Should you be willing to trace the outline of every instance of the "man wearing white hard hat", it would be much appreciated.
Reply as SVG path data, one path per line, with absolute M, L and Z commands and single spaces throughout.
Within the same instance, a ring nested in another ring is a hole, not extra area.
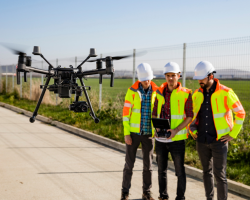
M 191 90 L 184 88 L 178 80 L 180 77 L 180 69 L 178 64 L 174 62 L 170 62 L 165 65 L 163 72 L 165 76 L 166 82 L 161 85 L 158 89 L 154 107 L 152 115 L 154 117 L 166 119 L 170 122 L 170 130 L 171 134 L 169 138 L 159 137 L 156 136 L 156 147 L 155 147 L 157 158 L 158 169 L 158 173 L 159 193 L 160 193 L 159 200 L 165 200 L 169 199 L 167 188 L 167 179 L 168 157 L 169 153 L 171 154 L 175 167 L 176 174 L 177 178 L 177 193 L 176 200 L 185 200 L 186 181 L 186 177 L 184 164 L 185 150 L 185 141 L 188 137 L 187 126 L 191 122 L 193 115 L 192 101 Z
M 123 110 L 123 118 L 124 134 L 126 146 L 125 166 L 124 167 L 123 174 L 122 191 L 121 200 L 127 200 L 129 195 L 129 191 L 131 186 L 131 182 L 134 164 L 135 163 L 136 153 L 139 146 L 141 142 L 141 144 L 143 155 L 143 175 L 142 200 L 153 200 L 150 190 L 152 186 L 152 165 L 154 145 L 154 132 L 151 120 L 153 107 L 157 89 L 158 89 L 157 85 L 152 81 L 153 77 L 153 73 L 151 68 L 149 64 L 145 63 L 141 63 L 137 68 L 138 81 L 133 84 L 128 90 L 125 97 L 125 102 Z
M 226 175 L 228 142 L 236 138 L 240 131 L 245 117 L 245 112 L 237 96 L 232 89 L 221 84 L 218 79 L 214 78 L 215 69 L 211 63 L 207 61 L 200 61 L 195 68 L 194 76 L 193 79 L 199 80 L 200 88 L 195 91 L 193 95 L 193 108 L 194 116 L 192 122 L 189 126 L 190 133 L 196 141 L 196 146 L 203 169 L 203 178 L 205 190 L 205 193 L 207 200 L 214 200 L 214 180 L 213 176 L 214 174 L 217 184 L 217 200 L 227 200 L 228 189 Z M 235 120 L 233 121 L 232 111 L 235 115 Z

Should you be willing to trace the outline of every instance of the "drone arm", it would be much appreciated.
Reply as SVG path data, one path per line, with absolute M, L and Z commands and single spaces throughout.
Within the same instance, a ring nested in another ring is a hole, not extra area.
M 39 73 L 47 75 L 51 75 L 51 74 L 48 70 L 44 70 L 32 67 L 26 66 L 27 71 Z
M 82 77 L 83 76 L 88 75 L 100 74 L 99 80 L 99 84 L 103 83 L 102 82 L 102 75 L 105 74 L 110 74 L 111 76 L 110 87 L 113 87 L 114 83 L 113 85 L 114 81 L 114 72 L 107 71 L 107 69 L 100 69 L 98 70 L 93 70 L 81 72 Z
M 50 65 L 48 66 L 52 66 L 50 67 L 54 68 L 46 59 L 41 53 L 40 55 L 45 61 L 46 62 Z
M 81 67 L 91 56 L 90 55 L 76 68 L 80 69 Z
M 97 70 L 92 70 L 81 72 L 81 75 L 85 76 L 86 75 L 102 74 L 107 74 L 107 73 L 106 69 L 101 69 Z
M 90 53 L 86 59 L 77 67 L 81 73 L 81 66 L 91 57 L 96 57 L 97 56 L 95 50 L 95 48 L 91 48 L 90 51 Z
M 33 115 L 30 119 L 30 122 L 33 123 L 35 122 L 35 117 L 36 119 L 37 113 L 39 108 L 45 93 L 48 85 L 50 81 L 51 77 L 49 75 L 44 86 L 40 97 L 37 105 L 34 112 L 33 111 Z

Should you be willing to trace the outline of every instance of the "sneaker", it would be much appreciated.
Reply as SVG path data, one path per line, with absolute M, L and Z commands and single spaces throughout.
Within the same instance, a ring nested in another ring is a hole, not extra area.
M 153 194 L 150 192 L 143 192 L 142 199 L 143 200 L 155 200 L 151 195 Z
M 128 200 L 129 194 L 129 193 L 122 192 L 121 196 L 121 200 Z

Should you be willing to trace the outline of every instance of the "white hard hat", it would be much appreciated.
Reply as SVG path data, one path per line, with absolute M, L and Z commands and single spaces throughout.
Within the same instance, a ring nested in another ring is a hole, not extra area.
M 214 72 L 215 74 L 215 69 L 211 63 L 207 61 L 203 61 L 199 62 L 196 66 L 194 71 L 194 75 L 193 79 L 200 80 L 201 80 L 207 77 L 208 74 L 209 76 L 209 74 Z
M 164 67 L 163 72 L 164 74 L 169 73 L 180 73 L 181 72 L 180 68 L 178 64 L 174 62 L 171 62 L 167 63 Z
M 137 73 L 139 81 L 143 81 L 152 80 L 153 78 L 153 72 L 150 65 L 147 63 L 142 63 L 138 65 L 137 69 Z

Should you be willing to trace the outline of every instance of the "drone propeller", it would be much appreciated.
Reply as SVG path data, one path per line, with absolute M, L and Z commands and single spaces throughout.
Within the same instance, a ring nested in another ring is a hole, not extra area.
M 112 60 L 118 60 L 131 57 L 134 55 L 126 55 L 124 56 L 116 56 L 112 57 Z M 107 58 L 98 58 L 100 59 L 96 59 L 87 61 L 88 62 L 104 61 L 105 63 L 106 59 Z
M 27 49 L 27 46 L 14 44 L 6 43 L 0 43 L 1 45 L 10 50 L 13 54 L 18 55 L 22 55 L 26 54 L 24 49 Z

